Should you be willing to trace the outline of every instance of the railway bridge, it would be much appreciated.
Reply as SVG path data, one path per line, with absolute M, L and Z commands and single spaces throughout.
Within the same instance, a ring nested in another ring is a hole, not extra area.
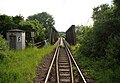
M 87 83 L 87 82 L 82 72 L 74 58 L 69 48 L 69 45 L 74 45 L 76 44 L 75 33 L 75 25 L 72 25 L 66 32 L 66 37 L 64 38 L 60 37 L 58 33 L 54 28 L 50 28 L 49 31 L 49 41 L 52 45 L 53 44 L 57 41 L 56 48 L 54 52 L 54 54 L 52 54 L 52 58 L 49 62 L 48 64 L 50 64 L 49 67 L 48 67 L 46 72 L 47 72 L 44 77 L 44 81 L 43 79 L 42 83 L 44 82 L 45 83 Z M 36 83 L 40 83 L 42 81 L 38 81 L 38 79 Z
M 73 25 L 67 30 L 65 36 L 66 34 L 65 39 L 70 45 L 75 45 L 76 43 L 76 38 L 75 29 L 75 25 Z M 54 28 L 49 28 L 49 29 L 48 33 L 49 31 L 48 37 L 49 35 L 48 39 L 49 37 L 48 41 L 49 39 L 50 44 L 54 44 L 59 38 L 60 37 L 58 31 Z

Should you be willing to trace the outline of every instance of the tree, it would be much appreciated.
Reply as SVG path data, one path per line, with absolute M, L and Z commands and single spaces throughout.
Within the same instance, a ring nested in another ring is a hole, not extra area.
M 107 5 L 109 4 L 104 4 L 99 6 L 95 8 L 94 8 L 93 12 L 93 16 L 94 24 L 93 34 L 95 37 L 94 41 L 95 43 L 94 53 L 93 51 L 94 55 L 97 55 L 97 57 L 106 56 L 106 53 L 105 49 L 109 41 L 108 40 L 109 36 L 114 35 L 114 36 L 120 32 L 119 26 L 118 28 L 119 23 L 115 16 L 114 9 L 114 7 L 112 6 Z
M 18 16 L 17 14 L 14 18 L 13 16 L 13 20 L 15 24 L 19 24 L 21 21 L 24 21 L 24 17 L 20 15 Z
M 53 27 L 55 23 L 54 19 L 53 19 L 52 15 L 51 15 L 46 12 L 42 12 L 42 13 L 35 14 L 31 16 L 30 17 L 29 15 L 27 20 L 38 20 L 43 26 L 45 28 Z
M 76 31 L 76 36 L 77 40 L 81 45 L 82 41 L 83 43 L 84 37 L 91 29 L 91 26 L 87 26 L 81 25 L 79 27 L 79 25 L 75 27 Z
M 52 16 L 53 15 L 51 15 L 46 12 L 42 12 L 42 13 L 35 14 L 30 16 L 28 16 L 27 20 L 38 20 L 41 25 L 42 23 L 44 30 L 45 28 L 45 32 L 46 36 L 45 34 L 47 40 L 49 36 L 49 31 L 48 33 L 49 29 L 50 28 L 54 28 L 55 21 L 54 20 Z
M 117 35 L 118 36 L 119 35 L 120 31 L 120 27 L 119 29 L 120 23 L 120 17 L 119 13 L 116 8 L 115 6 L 110 6 L 107 4 L 103 4 L 99 6 L 94 8 L 93 11 L 93 15 L 92 17 L 94 21 L 94 25 L 93 26 L 92 31 L 87 32 L 87 34 L 85 34 L 80 32 L 80 34 L 83 34 L 84 37 L 80 36 L 79 38 L 81 38 L 80 41 L 82 40 L 84 42 L 81 42 L 80 51 L 82 55 L 95 57 L 108 57 L 107 53 L 106 55 L 106 49 L 107 51 L 108 54 L 110 50 L 108 51 L 107 49 L 109 49 L 105 47 L 109 46 L 110 47 L 109 43 L 110 44 L 111 44 L 110 41 L 111 40 L 113 39 L 111 38 L 116 38 Z M 117 38 L 118 40 L 119 38 L 117 37 Z M 114 45 L 110 45 L 112 46 L 114 46 Z M 116 47 L 115 49 L 117 49 Z M 116 44 L 117 46 L 117 43 Z
M 119 8 L 120 8 L 120 0 L 113 0 L 114 5 Z
M 9 30 L 16 27 L 15 26 L 15 25 L 13 21 L 11 16 L 4 15 L 0 15 L 0 33 L 4 36 L 2 37 L 6 38 L 6 34 L 7 30 Z
M 43 28 L 42 24 L 38 23 L 40 22 L 36 20 L 31 20 L 33 21 L 21 21 L 20 24 L 20 29 L 25 30 L 26 34 L 26 39 L 28 43 L 31 41 L 31 32 L 34 31 L 35 33 L 35 42 L 39 42 L 44 40 L 45 38 L 44 28 Z
M 14 16 L 16 17 L 4 15 L 0 15 L 0 33 L 4 36 L 2 37 L 6 38 L 6 34 L 7 30 L 18 28 L 20 27 L 19 24 L 21 21 L 24 21 L 24 18 L 21 16 Z

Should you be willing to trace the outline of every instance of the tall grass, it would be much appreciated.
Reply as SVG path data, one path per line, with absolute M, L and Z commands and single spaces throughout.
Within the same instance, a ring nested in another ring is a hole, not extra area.
M 42 60 L 43 57 L 48 54 L 53 50 L 54 46 L 50 46 L 46 48 L 39 48 L 41 49 L 33 48 L 28 48 L 24 50 L 18 51 L 10 50 L 12 51 L 8 50 L 4 51 L 0 51 L 0 83 L 24 83 L 28 82 L 26 83 L 32 83 L 33 81 L 34 76 L 35 78 L 35 72 L 36 68 L 41 60 Z

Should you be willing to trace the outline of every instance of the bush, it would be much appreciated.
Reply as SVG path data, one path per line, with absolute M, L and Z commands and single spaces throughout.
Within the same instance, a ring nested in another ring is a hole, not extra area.
M 120 55 L 119 57 L 120 53 L 120 34 L 119 34 L 115 36 L 114 37 L 110 36 L 108 42 L 108 44 L 106 48 L 106 53 L 107 59 L 113 61 L 111 62 L 116 62 L 117 64 L 120 63 L 119 60 L 120 62 Z
M 4 39 L 2 35 L 0 35 L 0 50 L 8 50 L 8 42 Z

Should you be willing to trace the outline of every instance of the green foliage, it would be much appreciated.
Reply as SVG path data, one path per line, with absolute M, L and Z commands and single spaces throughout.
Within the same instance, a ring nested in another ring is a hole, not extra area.
M 13 16 L 13 20 L 15 24 L 19 24 L 21 21 L 24 21 L 24 17 L 20 15 L 18 16 L 17 14 L 14 18 Z
M 91 31 L 91 26 L 85 26 L 81 25 L 80 27 L 79 25 L 75 27 L 76 31 L 76 35 L 77 41 L 78 42 L 81 44 L 83 41 L 84 43 L 84 39 L 87 33 Z
M 31 31 L 34 31 L 35 33 L 35 42 L 39 42 L 44 40 L 45 38 L 45 31 L 42 24 L 39 24 L 41 23 L 37 20 L 34 20 L 30 21 L 32 20 L 26 21 L 25 21 L 23 16 L 19 15 L 18 17 L 18 15 L 13 17 L 14 16 L 0 15 L 0 33 L 4 36 L 2 37 L 6 38 L 6 32 L 11 29 L 20 29 L 25 30 L 26 34 L 26 38 L 27 44 L 31 42 Z
M 2 35 L 0 35 L 0 36 L 0 50 L 8 50 L 9 46 L 8 48 L 8 43 L 5 39 L 4 40 Z
M 15 26 L 15 25 L 13 21 L 11 16 L 4 15 L 0 15 L 0 33 L 4 36 L 2 37 L 6 38 L 6 34 L 7 30 L 9 30 L 16 27 Z
M 42 23 L 44 30 L 45 28 L 45 35 L 46 33 L 45 38 L 48 39 L 49 35 L 49 31 L 48 33 L 49 29 L 50 28 L 54 28 L 54 26 L 55 22 L 53 17 L 51 16 L 53 15 L 51 15 L 46 12 L 42 12 L 42 13 L 35 14 L 30 16 L 29 15 L 27 20 L 38 20 L 41 25 Z
M 105 56 L 104 57 L 106 56 L 106 52 L 105 49 L 109 42 L 109 38 L 112 34 L 112 36 L 116 36 L 120 31 L 120 27 L 119 29 L 120 23 L 119 19 L 120 17 L 118 16 L 116 16 L 115 9 L 112 5 L 111 8 L 109 5 L 105 4 L 99 6 L 95 8 L 94 9 L 93 15 L 94 23 L 93 33 L 94 37 L 94 44 L 92 44 L 96 46 L 94 49 L 93 47 L 94 51 L 93 53 L 95 53 L 94 55 L 99 57 L 103 56 L 101 57 Z
M 85 31 L 85 26 L 80 26 L 84 28 L 83 29 L 81 28 L 77 30 L 79 32 L 77 38 L 78 36 L 78 39 L 81 45 L 79 46 L 81 46 L 80 49 L 80 53 L 83 55 L 93 57 L 106 57 L 106 52 L 105 50 L 109 42 L 109 38 L 112 34 L 112 36 L 116 36 L 120 31 L 119 27 L 120 25 L 119 16 L 116 16 L 115 10 L 114 6 L 109 6 L 108 4 L 105 4 L 101 5 L 93 9 L 94 10 L 93 13 L 93 17 L 92 17 L 94 21 L 94 23 L 93 28 L 86 30 Z
M 65 37 L 65 32 L 59 32 L 60 37 L 66 38 Z
M 109 60 L 113 60 L 114 58 L 115 63 L 119 62 L 120 60 L 120 55 L 119 57 L 120 51 L 120 42 L 119 44 L 120 40 L 120 34 L 118 34 L 118 35 L 113 37 L 111 36 L 109 37 L 109 41 L 107 46 L 106 49 L 106 56 L 109 56 L 107 57 Z
M 10 50 L 0 51 L 0 55 L 5 56 L 1 59 L 0 60 L 0 83 L 33 83 L 33 78 L 35 78 L 35 74 L 36 68 L 39 64 L 43 57 L 48 54 L 53 50 L 54 46 L 50 46 L 46 48 L 36 49 L 38 48 L 28 48 L 24 50 L 19 51 L 15 51 L 11 50 L 10 52 Z
M 54 27 L 52 26 L 56 23 L 55 22 L 52 16 L 53 15 L 51 15 L 46 12 L 42 12 L 42 13 L 35 14 L 30 16 L 29 15 L 27 20 L 38 20 L 43 26 L 45 28 Z
M 80 26 L 84 28 L 77 28 L 77 38 L 80 44 L 78 49 L 76 53 L 76 58 L 82 67 L 82 68 L 86 70 L 87 74 L 86 72 L 85 74 L 89 79 L 90 77 L 95 80 L 95 83 L 119 83 L 120 81 L 120 74 L 119 76 L 120 70 L 120 55 L 119 57 L 120 51 L 120 26 L 120 9 L 118 4 L 120 4 L 118 0 L 114 0 L 114 5 L 110 6 L 107 4 L 103 4 L 93 9 L 93 13 L 92 17 L 94 21 L 93 27 L 91 28 L 87 31 L 85 30 L 85 26 Z
M 20 26 L 22 26 L 19 28 L 26 31 L 26 38 L 27 42 L 30 42 L 31 38 L 31 32 L 34 31 L 35 33 L 35 42 L 39 42 L 44 40 L 45 38 L 45 32 L 43 27 L 42 24 L 41 24 L 36 20 L 31 20 L 33 21 L 29 20 L 31 21 L 24 21 L 20 22 Z
M 120 0 L 113 0 L 113 2 L 116 7 L 120 8 Z M 120 9 L 119 9 L 119 10 L 120 10 Z
M 120 66 L 117 64 L 109 64 L 113 62 L 109 62 L 107 59 L 103 58 L 96 59 L 87 57 L 85 56 L 80 55 L 79 52 L 75 54 L 76 59 L 80 65 L 80 68 L 83 69 L 84 73 L 82 74 L 84 74 L 86 78 L 90 78 L 94 80 L 95 82 L 96 83 L 118 83 L 120 82 L 119 78 L 120 80 L 120 73 L 119 75 L 120 71 Z

